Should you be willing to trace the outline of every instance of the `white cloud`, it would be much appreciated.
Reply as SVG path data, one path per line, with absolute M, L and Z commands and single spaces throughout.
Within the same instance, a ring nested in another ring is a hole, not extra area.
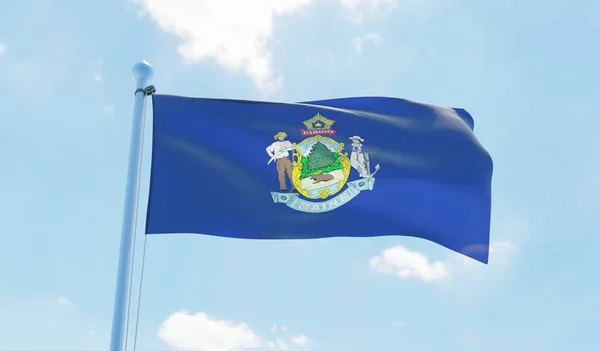
M 0 44 L 0 57 L 6 50 L 6 45 L 4 44 Z
M 261 346 L 262 340 L 247 324 L 215 319 L 203 313 L 191 314 L 185 311 L 181 311 L 173 314 L 166 319 L 160 327 L 157 335 L 172 348 L 177 350 L 188 351 L 238 351 L 255 349 Z
M 517 245 L 511 241 L 498 241 L 490 243 L 490 254 L 489 265 L 496 267 L 506 267 L 511 265 L 515 262 L 516 256 L 518 253 Z
M 275 340 L 266 340 L 253 331 L 248 325 L 242 322 L 235 322 L 217 319 L 209 316 L 202 312 L 194 314 L 183 311 L 173 314 L 166 319 L 159 328 L 158 336 L 174 350 L 187 351 L 244 351 L 257 349 L 262 350 L 268 348 L 278 351 L 287 351 L 298 350 L 309 343 L 309 338 L 302 334 L 292 337 L 284 335 L 274 336 Z M 274 332 L 288 328 L 274 325 L 269 329 Z
M 515 249 L 513 243 L 506 241 L 498 241 L 500 242 L 495 242 L 491 243 L 490 247 L 490 251 L 491 253 L 500 252 L 513 252 Z
M 275 16 L 292 14 L 316 1 L 314 0 L 263 0 L 259 1 L 237 0 L 222 0 L 218 1 L 202 0 L 132 0 L 143 6 L 144 11 L 152 17 L 161 29 L 179 37 L 183 42 L 178 48 L 179 53 L 186 63 L 196 63 L 213 58 L 220 66 L 235 72 L 242 72 L 249 76 L 261 91 L 272 93 L 281 89 L 283 85 L 283 78 L 275 73 L 272 66 L 272 54 L 268 47 L 273 31 Z
M 518 251 L 516 246 L 511 240 L 491 242 L 489 247 L 490 255 L 489 265 L 485 265 L 464 255 L 449 251 L 447 258 L 442 261 L 431 262 L 424 254 L 418 252 L 410 251 L 403 247 L 399 246 L 384 250 L 381 255 L 373 257 L 369 263 L 372 270 L 377 273 L 393 275 L 403 278 L 418 278 L 426 282 L 440 281 L 439 287 L 446 292 L 452 286 L 451 281 L 459 281 L 463 286 L 466 280 L 481 281 L 483 276 L 489 276 L 492 271 L 496 273 L 495 277 L 509 266 L 514 263 L 515 255 Z
M 288 346 L 286 342 L 279 338 L 277 338 L 275 342 L 279 350 L 284 351 L 288 350 Z
M 442 279 L 447 276 L 448 272 L 444 263 L 438 261 L 434 262 L 430 262 L 426 256 L 418 252 L 408 250 L 400 245 L 383 251 L 381 255 L 373 257 L 369 263 L 372 270 L 378 273 L 395 275 L 401 278 L 418 278 L 426 282 Z
M 397 4 L 397 0 L 339 0 L 340 4 L 350 12 L 350 13 L 347 17 L 349 20 L 355 23 L 359 23 L 363 22 L 365 18 L 365 14 L 369 14 L 373 15 L 385 9 L 388 9 L 393 7 Z
M 510 263 L 517 252 L 517 247 L 512 241 L 497 241 L 495 242 L 491 242 L 489 248 L 489 261 L 488 265 L 493 267 L 506 265 Z M 478 262 L 464 255 L 453 255 L 454 259 L 449 261 L 449 265 L 452 265 L 453 276 L 461 271 L 469 270 L 473 268 L 478 271 L 485 268 Z
M 512 241 L 505 240 L 491 242 L 489 249 L 490 253 L 488 266 L 466 256 L 453 252 L 448 252 L 445 262 L 449 275 L 449 279 L 444 279 L 439 286 L 442 292 L 452 292 L 455 296 L 459 296 L 470 304 L 478 304 L 484 302 L 490 295 L 499 294 L 508 287 L 504 284 L 511 280 L 512 272 L 511 268 L 518 262 L 516 255 L 518 252 L 516 243 Z
M 71 303 L 71 301 L 66 297 L 64 296 L 60 296 L 55 299 L 56 303 L 60 305 L 66 305 Z
M 286 326 L 284 326 L 280 329 L 284 332 L 286 332 L 288 329 L 288 327 Z
M 468 257 L 451 252 L 447 261 L 448 265 L 448 269 L 451 273 L 453 281 L 455 276 L 461 276 L 461 281 L 467 278 L 478 284 L 485 279 L 491 280 L 496 284 L 500 283 L 500 274 L 508 278 L 511 274 L 509 268 L 514 266 L 518 261 L 519 250 L 526 246 L 532 234 L 529 223 L 517 215 L 510 213 L 503 213 L 503 211 L 498 211 L 499 214 L 492 223 L 491 232 L 491 240 L 489 248 L 490 255 L 489 256 L 488 265 L 482 264 Z
M 99 82 L 103 80 L 102 70 L 103 68 L 103 63 L 105 63 L 101 60 L 94 60 L 96 61 L 92 61 L 92 65 L 94 66 L 97 73 L 95 73 L 94 78 L 95 81 Z
M 228 70 L 245 74 L 251 78 L 257 88 L 266 93 L 273 93 L 283 89 L 283 77 L 275 72 L 273 65 L 273 55 L 270 47 L 273 35 L 275 18 L 294 14 L 320 1 L 318 0 L 171 0 L 131 0 L 142 8 L 142 13 L 150 16 L 162 30 L 178 37 L 182 41 L 177 50 L 185 63 L 194 64 L 213 59 L 218 65 Z M 336 0 L 356 22 L 362 20 L 363 12 L 373 12 L 388 6 L 394 6 L 398 0 Z M 359 46 L 365 40 L 378 41 L 377 37 L 361 40 Z
M 391 5 L 397 2 L 395 0 L 339 0 L 341 5 L 351 10 L 354 10 L 362 6 L 372 8 L 379 8 L 385 5 Z
M 383 37 L 382 39 L 381 35 L 376 32 L 371 32 L 362 36 L 353 38 L 352 42 L 354 47 L 354 51 L 358 54 L 361 54 L 362 52 L 363 47 L 364 43 L 369 42 L 377 45 L 383 42 Z
M 292 343 L 296 345 L 305 345 L 308 343 L 308 339 L 307 336 L 303 335 L 297 335 L 299 336 L 292 337 Z

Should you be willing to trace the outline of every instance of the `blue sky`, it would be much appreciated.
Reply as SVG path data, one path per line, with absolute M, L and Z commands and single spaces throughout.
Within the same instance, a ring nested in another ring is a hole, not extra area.
M 4 4 L 0 25 L 0 154 L 3 164 L 0 180 L 0 279 L 0 346 L 7 351 L 53 350 L 72 351 L 108 349 L 133 101 L 132 65 L 143 58 L 155 66 L 153 83 L 161 93 L 214 97 L 295 101 L 357 95 L 395 96 L 468 109 L 475 119 L 476 133 L 495 160 L 491 258 L 488 267 L 428 242 L 411 238 L 343 239 L 279 242 L 249 242 L 198 236 L 157 236 L 149 237 L 137 348 L 148 351 L 300 351 L 443 350 L 534 351 L 591 350 L 600 345 L 596 335 L 600 321 L 600 275 L 598 271 L 600 172 L 599 65 L 600 5 L 597 1 L 355 0 L 279 0 L 243 1 L 177 0 L 61 1 L 23 0 Z M 150 150 L 147 138 L 141 203 L 146 202 Z

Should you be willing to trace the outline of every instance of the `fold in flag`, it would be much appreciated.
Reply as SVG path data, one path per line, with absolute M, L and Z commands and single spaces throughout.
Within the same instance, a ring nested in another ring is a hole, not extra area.
M 307 239 L 333 237 L 367 237 L 401 235 L 427 239 L 484 263 L 488 261 L 491 200 L 492 159 L 473 134 L 473 119 L 465 110 L 442 107 L 395 98 L 367 97 L 347 98 L 299 103 L 279 103 L 153 95 L 153 146 L 150 191 L 146 228 L 146 234 L 193 233 L 243 239 Z

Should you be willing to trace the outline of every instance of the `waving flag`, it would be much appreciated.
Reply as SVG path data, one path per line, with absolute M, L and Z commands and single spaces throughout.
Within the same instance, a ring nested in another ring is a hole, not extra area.
M 473 134 L 473 119 L 466 111 L 392 98 L 368 97 L 348 98 L 300 103 L 277 103 L 153 95 L 153 150 L 146 234 L 194 233 L 225 237 L 251 239 L 306 239 L 332 237 L 364 237 L 403 235 L 427 239 L 485 263 L 488 259 L 491 195 L 492 159 Z

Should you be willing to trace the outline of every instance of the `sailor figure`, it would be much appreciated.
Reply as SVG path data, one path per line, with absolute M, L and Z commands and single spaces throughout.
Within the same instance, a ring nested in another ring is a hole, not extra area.
M 352 151 L 350 157 L 351 165 L 359 174 L 360 178 L 368 178 L 374 176 L 379 169 L 379 163 L 375 167 L 375 171 L 371 175 L 370 162 L 370 158 L 368 153 L 363 152 L 362 148 L 364 140 L 359 136 L 354 136 L 349 138 L 352 142 Z
M 364 142 L 364 138 L 363 140 L 360 136 L 354 136 L 349 139 L 352 141 L 351 147 L 352 145 L 352 151 L 362 151 L 362 142 Z

